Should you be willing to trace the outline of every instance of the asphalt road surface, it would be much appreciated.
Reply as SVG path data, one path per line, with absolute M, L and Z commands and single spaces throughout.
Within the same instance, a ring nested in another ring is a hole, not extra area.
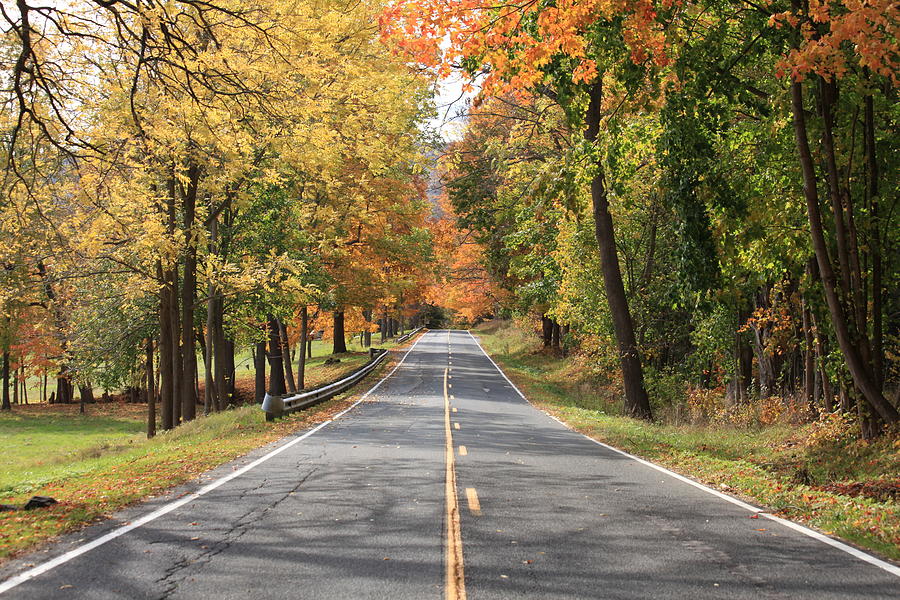
M 0 573 L 1 600 L 163 598 L 420 599 L 729 598 L 900 598 L 900 570 L 847 548 L 836 547 L 767 517 L 753 519 L 748 507 L 596 443 L 568 429 L 524 401 L 466 331 L 431 331 L 421 337 L 396 371 L 354 409 L 312 432 L 303 432 L 222 467 L 169 495 L 119 513 L 114 518 L 6 566 Z

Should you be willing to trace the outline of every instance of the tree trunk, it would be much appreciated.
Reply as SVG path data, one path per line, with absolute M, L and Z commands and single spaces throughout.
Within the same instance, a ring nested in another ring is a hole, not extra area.
M 837 292 L 837 283 L 831 262 L 820 211 L 817 184 L 812 155 L 807 136 L 807 129 L 803 105 L 802 82 L 794 81 L 791 83 L 792 107 L 795 135 L 803 178 L 803 185 L 813 246 L 826 299 L 838 343 L 854 383 L 866 400 L 882 418 L 887 423 L 893 423 L 900 419 L 900 414 L 884 397 L 871 371 L 864 361 L 848 327 L 847 317 Z
M 10 357 L 8 351 L 4 350 L 3 355 L 3 371 L 2 375 L 3 379 L 2 404 L 0 404 L 0 410 L 11 410 L 10 395 Z
M 302 306 L 300 314 L 301 321 L 300 326 L 300 338 L 297 376 L 296 385 L 299 390 L 303 390 L 305 386 L 306 348 L 308 335 L 308 306 Z
M 297 388 L 293 374 L 292 365 L 292 361 L 287 329 L 285 324 L 281 319 L 277 319 L 281 344 L 283 360 L 282 362 L 283 366 L 285 379 L 287 383 L 287 388 L 290 393 L 296 393 Z
M 372 333 L 370 328 L 372 316 L 372 309 L 365 309 L 363 313 L 366 324 L 366 328 L 363 334 L 363 346 L 367 348 L 372 346 Z
M 221 291 L 217 289 L 215 294 L 212 345 L 214 360 L 214 388 L 216 392 L 216 408 L 219 412 L 228 406 L 230 399 L 228 395 L 226 377 L 226 365 L 225 356 L 227 351 L 224 330 L 224 300 Z
M 196 301 L 196 249 L 189 249 L 185 264 L 182 297 L 181 328 L 181 353 L 182 363 L 181 386 L 181 414 L 184 421 L 189 421 L 195 419 L 197 399 L 195 382 L 197 377 L 197 370 L 196 341 L 194 329 L 194 305 Z
M 95 403 L 95 400 L 92 387 L 90 383 L 87 383 L 79 386 L 80 401 L 85 404 L 91 404 Z
M 266 378 L 265 374 L 266 358 L 266 344 L 264 340 L 256 343 L 254 354 L 255 379 L 254 400 L 257 405 L 263 402 L 266 391 Z
M 56 382 L 55 403 L 66 404 L 71 404 L 74 398 L 72 385 L 69 379 L 69 366 L 63 363 L 56 378 Z
M 187 185 L 182 194 L 183 227 L 187 233 L 187 241 L 185 253 L 181 303 L 181 342 L 182 364 L 181 387 L 181 411 L 184 422 L 195 419 L 197 399 L 195 382 L 197 377 L 196 339 L 194 331 L 194 320 L 197 280 L 197 243 L 194 231 L 196 212 L 196 201 L 201 169 L 195 164 L 191 164 L 188 169 L 188 178 Z
M 344 328 L 345 317 L 344 310 L 333 312 L 333 354 L 346 353 L 347 349 L 345 335 L 345 326 Z
M 560 327 L 559 323 L 552 319 L 552 340 L 551 345 L 554 350 L 560 350 L 560 342 L 561 334 Z
M 544 315 L 541 316 L 542 334 L 542 340 L 543 348 L 550 348 L 552 344 L 552 320 Z
M 649 399 L 644 384 L 640 355 L 636 343 L 633 324 L 628 305 L 618 259 L 612 218 L 610 213 L 604 177 L 602 161 L 598 161 L 596 173 L 591 183 L 591 194 L 596 238 L 599 249 L 604 286 L 611 315 L 620 358 L 625 393 L 624 412 L 633 417 L 651 420 L 652 415 Z M 585 137 L 589 143 L 596 143 L 601 123 L 602 81 L 601 77 L 591 86 L 589 107 L 587 111 Z
M 225 381 L 225 392 L 230 402 L 234 403 L 237 401 L 235 355 L 235 344 L 233 339 L 225 337 L 224 342 L 225 355 L 223 359 L 224 363 Z
M 870 223 L 868 241 L 869 249 L 872 259 L 872 355 L 876 384 L 883 392 L 884 380 L 884 344 L 883 311 L 884 296 L 881 228 L 879 210 L 879 172 L 876 155 L 874 111 L 874 103 L 871 95 L 867 95 L 864 100 L 864 138 L 866 173 L 866 191 L 868 198 Z
M 204 395 L 204 414 L 208 415 L 216 408 L 217 402 L 217 393 L 215 386 L 213 368 L 213 333 L 215 325 L 215 318 L 214 314 L 215 310 L 215 290 L 213 284 L 209 282 L 208 289 L 206 327 L 203 351 L 205 371 L 204 382 L 205 386 Z
M 181 323 L 179 301 L 179 267 L 176 263 L 173 268 L 171 317 L 173 362 L 172 362 L 174 375 L 173 380 L 172 421 L 173 427 L 177 427 L 181 423 L 182 415 L 182 382 L 184 381 L 183 354 L 181 346 Z
M 277 320 L 270 315 L 267 320 L 267 328 L 269 344 L 269 352 L 268 357 L 270 369 L 269 370 L 269 386 L 268 393 L 273 396 L 279 396 L 284 395 L 286 391 L 281 340 Z
M 803 362 L 803 381 L 804 399 L 808 406 L 813 407 L 815 400 L 815 356 L 812 326 L 811 312 L 804 298 L 802 306 L 802 325 L 804 341 Z
M 173 404 L 174 392 L 173 379 L 174 375 L 173 332 L 171 317 L 172 313 L 171 300 L 172 293 L 168 271 L 158 264 L 157 269 L 158 274 L 163 283 L 160 293 L 159 312 L 160 333 L 159 344 L 160 403 L 161 423 L 163 430 L 169 430 L 173 428 Z
M 156 433 L 156 402 L 154 384 L 154 352 L 152 339 L 148 338 L 145 343 L 145 367 L 146 389 L 146 398 L 148 410 L 147 415 L 147 437 L 150 438 L 154 437 Z

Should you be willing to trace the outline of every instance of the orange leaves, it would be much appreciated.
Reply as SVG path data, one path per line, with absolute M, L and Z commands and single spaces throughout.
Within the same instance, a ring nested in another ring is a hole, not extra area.
M 820 0 L 811 0 L 806 11 L 796 13 L 789 11 L 774 14 L 769 20 L 769 26 L 779 28 L 787 26 L 799 30 L 803 41 L 777 64 L 778 73 L 781 77 L 788 73 L 796 80 L 811 74 L 819 75 L 829 80 L 844 77 L 852 62 L 890 79 L 895 86 L 900 83 L 900 7 L 891 0 L 841 0 L 831 3 Z
M 595 80 L 598 75 L 597 67 L 595 62 L 591 60 L 585 60 L 577 66 L 573 73 L 573 80 L 577 83 L 589 83 Z
M 553 6 L 542 6 L 538 3 L 490 2 L 483 0 L 395 0 L 381 21 L 387 34 L 401 37 L 399 43 L 416 61 L 445 73 L 464 59 L 472 69 L 484 65 L 487 72 L 483 87 L 487 94 L 512 93 L 533 88 L 544 80 L 544 69 L 557 57 L 563 57 L 573 66 L 572 79 L 577 83 L 589 83 L 598 77 L 598 66 L 593 56 L 589 34 L 599 23 L 615 27 L 618 19 L 624 17 L 625 22 L 621 33 L 635 63 L 652 59 L 656 65 L 667 65 L 666 42 L 653 0 L 560 0 Z M 675 0 L 666 0 L 662 6 L 673 6 Z

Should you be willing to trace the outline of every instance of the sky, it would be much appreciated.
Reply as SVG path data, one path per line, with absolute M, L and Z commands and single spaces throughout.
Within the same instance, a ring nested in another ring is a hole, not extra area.
M 439 132 L 445 141 L 452 141 L 461 139 L 469 103 L 478 90 L 466 93 L 461 90 L 468 78 L 461 74 L 455 74 L 438 82 L 435 87 L 434 100 L 437 111 L 436 116 L 428 123 Z

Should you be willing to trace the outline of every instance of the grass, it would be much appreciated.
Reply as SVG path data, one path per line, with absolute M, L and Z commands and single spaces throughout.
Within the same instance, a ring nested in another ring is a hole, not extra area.
M 0 512 L 0 561 L 33 548 L 56 535 L 79 528 L 129 504 L 164 491 L 260 446 L 330 417 L 350 404 L 351 396 L 344 395 L 306 411 L 292 414 L 273 423 L 266 423 L 262 412 L 255 406 L 245 406 L 200 418 L 149 440 L 144 437 L 146 406 L 115 403 L 88 405 L 86 415 L 78 415 L 78 405 L 44 405 L 14 406 L 13 412 L 0 414 L 0 439 L 5 440 L 0 466 L 0 503 L 22 504 L 32 495 L 52 496 L 60 503 L 44 510 Z M 367 361 L 367 354 L 350 353 L 340 356 L 341 363 L 325 366 L 321 355 L 308 362 L 307 383 L 309 387 L 337 379 Z M 252 380 L 244 377 L 237 382 L 252 387 Z M 386 362 L 370 378 L 387 368 Z M 396 342 L 381 347 L 397 347 Z
M 873 442 L 859 441 L 832 424 L 778 424 L 748 428 L 723 425 L 677 425 L 645 422 L 621 416 L 606 387 L 593 380 L 579 359 L 564 359 L 541 352 L 535 340 L 508 323 L 490 322 L 475 329 L 485 348 L 534 405 L 554 415 L 582 433 L 693 478 L 701 482 L 764 507 L 775 514 L 798 521 L 897 561 L 900 557 L 900 437 L 887 435 Z

